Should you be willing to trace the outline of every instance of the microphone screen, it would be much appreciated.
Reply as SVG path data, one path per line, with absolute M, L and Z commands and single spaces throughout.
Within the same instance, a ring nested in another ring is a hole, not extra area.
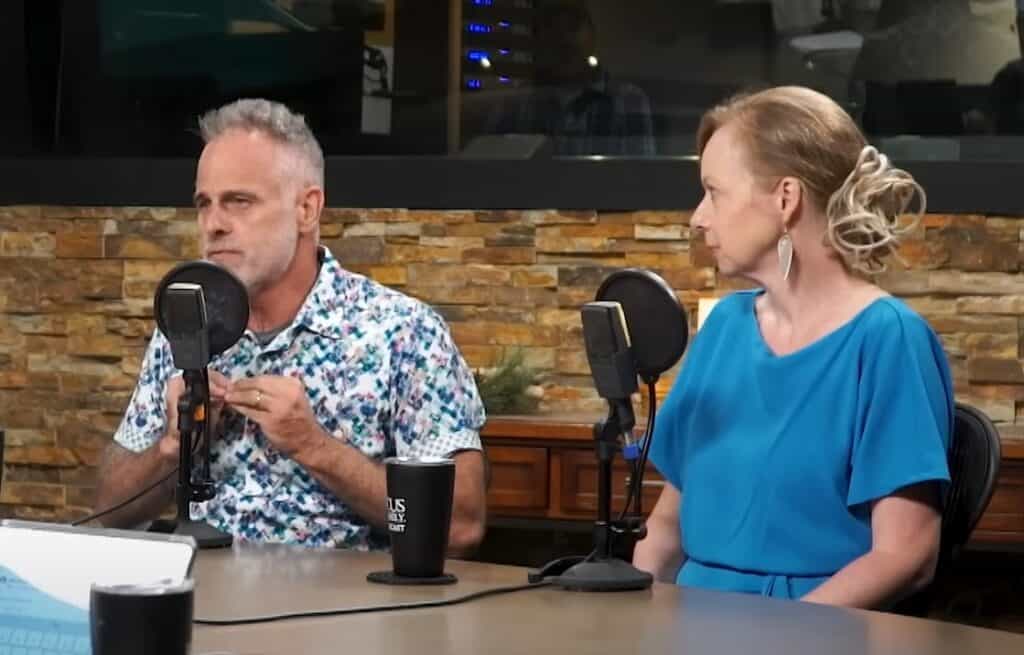
M 212 357 L 228 349 L 241 338 L 248 322 L 249 312 L 248 294 L 242 282 L 226 269 L 211 262 L 203 261 L 194 261 L 180 264 L 167 273 L 158 286 L 154 298 L 154 313 L 158 328 L 171 342 L 171 337 L 194 332 L 199 321 L 208 340 L 208 356 Z M 198 291 L 197 295 L 185 296 L 186 300 L 181 296 L 191 289 Z M 178 354 L 174 353 L 177 368 L 186 368 L 178 365 Z
M 176 367 L 183 370 L 195 370 L 204 368 L 210 359 L 206 309 L 202 288 L 198 284 L 177 282 L 168 285 L 165 291 L 162 309 L 169 318 L 164 333 L 171 347 L 172 356 Z
M 197 332 L 207 327 L 206 305 L 201 285 L 192 283 L 176 282 L 168 285 L 166 292 L 166 305 L 165 310 L 168 315 L 178 317 L 167 324 L 169 333 L 182 335 Z
M 629 332 L 620 304 L 616 302 L 591 302 L 584 305 L 581 311 L 585 347 L 596 389 L 601 397 L 611 400 L 628 399 L 637 389 L 637 377 L 630 344 Z

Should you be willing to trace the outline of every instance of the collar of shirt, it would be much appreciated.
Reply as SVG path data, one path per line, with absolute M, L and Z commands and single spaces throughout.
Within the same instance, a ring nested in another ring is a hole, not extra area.
M 320 246 L 321 265 L 316 282 L 289 327 L 300 326 L 310 331 L 332 339 L 341 339 L 344 335 L 343 321 L 338 320 L 339 315 L 350 301 L 356 300 L 352 297 L 358 290 L 352 283 L 354 278 L 340 264 L 327 247 Z

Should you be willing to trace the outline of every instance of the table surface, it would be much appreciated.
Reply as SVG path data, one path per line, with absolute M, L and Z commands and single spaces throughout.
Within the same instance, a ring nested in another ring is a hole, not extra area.
M 444 654 L 512 653 L 553 654 L 641 652 L 655 653 L 792 655 L 828 653 L 838 655 L 984 653 L 991 655 L 1024 653 L 1024 635 L 892 615 L 656 584 L 649 591 L 604 593 L 571 592 L 549 587 L 486 597 L 449 606 L 362 613 L 231 626 L 196 625 L 192 652 L 196 655 L 219 653 L 246 655 L 345 653 L 362 655 L 402 653 Z M 386 586 L 365 582 L 367 572 L 391 568 L 389 555 L 278 546 L 236 545 L 229 549 L 200 551 L 194 569 L 197 619 L 229 619 L 451 599 L 481 590 L 525 583 L 527 569 L 462 561 L 449 561 L 446 569 L 460 578 L 458 584 L 440 587 Z

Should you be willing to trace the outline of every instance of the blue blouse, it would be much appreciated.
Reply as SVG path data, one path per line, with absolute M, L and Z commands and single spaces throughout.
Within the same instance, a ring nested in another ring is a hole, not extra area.
M 658 414 L 649 458 L 665 478 L 682 492 L 680 519 L 683 549 L 688 557 L 677 577 L 678 584 L 791 598 L 802 596 L 871 548 L 870 502 L 921 481 L 948 481 L 947 451 L 953 424 L 953 385 L 942 345 L 926 322 L 899 300 L 887 296 L 874 301 L 843 326 L 796 352 L 778 357 L 765 344 L 755 316 L 755 299 L 762 291 L 744 291 L 720 300 L 689 348 L 680 374 Z

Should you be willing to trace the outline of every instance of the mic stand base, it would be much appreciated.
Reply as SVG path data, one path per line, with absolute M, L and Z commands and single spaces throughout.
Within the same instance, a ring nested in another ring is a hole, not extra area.
M 603 559 L 585 560 L 573 566 L 560 575 L 550 579 L 553 585 L 569 590 L 588 591 L 624 591 L 649 589 L 653 583 L 653 576 L 620 559 Z
M 174 534 L 193 537 L 200 549 L 204 549 L 230 547 L 234 541 L 232 536 L 204 522 L 189 519 L 184 521 L 160 519 L 153 522 L 148 531 Z
M 572 556 L 559 558 L 543 566 L 539 571 L 528 574 L 528 581 L 535 582 L 548 579 L 554 586 L 569 590 L 588 591 L 619 591 L 648 589 L 653 583 L 653 578 L 649 573 L 639 570 L 626 561 L 612 556 L 614 539 L 619 535 L 638 534 L 637 524 L 642 525 L 642 519 L 611 521 L 611 497 L 612 461 L 619 436 L 624 432 L 623 425 L 614 407 L 607 421 L 596 424 L 594 430 L 599 466 L 598 495 L 598 518 L 594 526 L 594 551 L 587 557 Z M 633 428 L 631 420 L 627 429 Z

